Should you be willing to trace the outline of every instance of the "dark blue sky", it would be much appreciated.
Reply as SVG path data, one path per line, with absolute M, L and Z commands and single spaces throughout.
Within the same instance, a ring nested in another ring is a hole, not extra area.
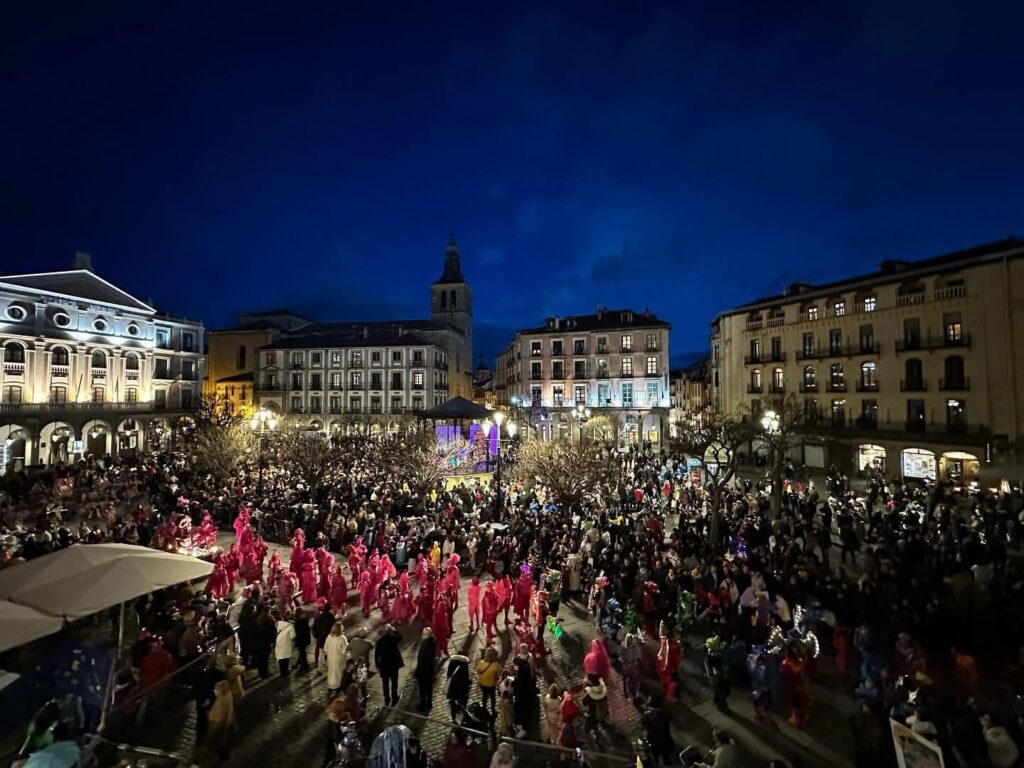
M 702 350 L 715 312 L 799 280 L 820 280 L 870 268 L 886 256 L 917 259 L 1024 231 L 1024 67 L 1019 49 L 1024 5 L 944 2 L 770 3 L 527 2 L 457 3 L 108 2 L 67 7 L 25 2 L 5 9 L 0 48 L 0 269 L 13 272 L 64 267 L 76 249 L 92 253 L 97 272 L 170 311 L 223 327 L 240 311 L 287 304 L 323 320 L 424 315 L 428 284 L 440 275 L 447 232 L 456 229 L 476 299 L 478 348 L 492 358 L 513 327 L 534 324 L 546 315 L 592 311 L 596 304 L 645 306 L 673 321 L 673 351 Z

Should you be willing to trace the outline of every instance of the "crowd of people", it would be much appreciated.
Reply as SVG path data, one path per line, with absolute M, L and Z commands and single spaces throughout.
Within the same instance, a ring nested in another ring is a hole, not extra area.
M 134 674 L 123 679 L 124 690 L 158 691 L 175 668 L 195 697 L 199 740 L 216 753 L 228 747 L 245 668 L 269 678 L 273 658 L 280 676 L 324 668 L 331 749 L 366 713 L 369 670 L 379 678 L 385 707 L 409 706 L 428 718 L 439 677 L 456 724 L 444 761 L 469 766 L 466 733 L 481 729 L 558 745 L 570 759 L 576 747 L 607 749 L 615 728 L 609 721 L 609 688 L 615 684 L 636 707 L 646 737 L 631 745 L 645 766 L 675 763 L 686 744 L 674 742 L 669 724 L 688 687 L 707 686 L 716 705 L 727 714 L 748 694 L 758 728 L 805 727 L 816 720 L 815 684 L 839 685 L 858 703 L 849 721 L 857 766 L 895 766 L 890 717 L 944 750 L 947 765 L 1014 766 L 1024 724 L 1020 684 L 1024 565 L 1019 556 L 1024 500 L 1018 488 L 981 492 L 949 482 L 912 484 L 872 474 L 858 493 L 834 470 L 820 488 L 786 480 L 777 514 L 767 480 L 738 481 L 722 495 L 719 543 L 711 545 L 711 505 L 706 488 L 693 484 L 684 457 L 640 447 L 607 453 L 620 470 L 572 507 L 557 504 L 546 488 L 507 483 L 499 508 L 493 482 L 437 483 L 424 494 L 366 447 L 366 440 L 399 438 L 360 438 L 334 444 L 343 457 L 320 488 L 306 488 L 273 462 L 258 493 L 252 465 L 218 481 L 194 471 L 186 455 L 123 457 L 6 476 L 0 501 L 0 554 L 6 561 L 34 557 L 76 542 L 119 541 L 193 552 L 212 559 L 215 569 L 201 596 L 178 591 L 139 602 L 139 624 L 146 629 L 133 652 Z M 595 632 L 574 688 L 561 687 L 547 674 L 545 657 L 562 630 L 557 614 L 567 602 L 591 614 Z M 727 732 L 718 729 L 711 745 L 684 753 L 695 765 L 740 766 L 739 749 Z M 421 636 L 411 674 L 417 701 L 401 703 L 401 627 L 412 624 Z M 452 639 L 456 613 L 463 610 L 482 650 L 471 656 Z M 503 660 L 494 642 L 504 632 L 511 633 L 513 652 Z M 287 558 L 270 551 L 264 538 L 289 547 Z M 233 541 L 218 547 L 217 530 L 234 532 Z M 494 754 L 496 767 L 513 756 L 503 748 Z

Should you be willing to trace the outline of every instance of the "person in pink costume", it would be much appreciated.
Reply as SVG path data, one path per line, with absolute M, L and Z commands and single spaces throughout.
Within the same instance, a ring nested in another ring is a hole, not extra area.
M 504 611 L 504 622 L 506 626 L 511 623 L 508 615 L 511 605 L 513 588 L 510 577 L 506 574 L 496 582 L 495 588 L 498 596 L 499 604 L 499 611 Z
M 271 555 L 269 564 L 268 583 L 273 586 L 277 584 L 280 575 L 283 571 L 283 567 L 278 552 L 275 550 Z
M 454 553 L 450 556 L 448 566 L 445 572 L 444 581 L 445 589 L 446 593 L 453 597 L 453 608 L 458 609 L 458 598 L 461 585 L 460 580 L 461 575 L 458 568 L 459 556 Z
M 386 580 L 395 578 L 397 574 L 397 570 L 388 555 L 385 555 L 380 558 L 378 565 L 377 578 L 378 583 L 382 583 Z
M 349 545 L 348 565 L 353 583 L 358 583 L 359 578 L 364 564 L 366 550 L 361 541 L 356 543 Z
M 378 588 L 381 581 L 380 576 L 380 558 L 376 550 L 373 551 L 367 563 L 366 570 L 370 572 L 371 576 L 371 582 L 375 590 Z
M 241 577 L 242 581 L 246 585 L 262 581 L 262 569 L 257 560 L 257 556 L 255 551 L 249 550 L 243 557 L 239 573 Z
M 233 526 L 235 533 L 235 541 L 237 541 L 241 538 L 243 529 L 247 526 L 251 524 L 251 520 L 248 508 L 242 508 L 233 522 Z
M 204 511 L 201 523 L 193 533 L 193 544 L 198 547 L 207 550 L 213 547 L 216 542 L 217 530 L 208 511 Z
M 443 597 L 437 600 L 434 608 L 431 626 L 436 641 L 437 651 L 437 657 L 448 656 L 448 645 L 452 632 L 452 627 L 449 615 L 448 601 Z
M 306 548 L 303 553 L 300 580 L 303 603 L 314 603 L 317 597 L 316 562 L 314 551 Z
M 398 593 L 396 583 L 389 579 L 382 583 L 378 589 L 377 606 L 381 612 L 382 618 L 385 623 L 392 623 L 392 604 L 396 601 Z
M 433 582 L 428 580 L 424 588 L 421 589 L 417 599 L 417 619 L 422 622 L 429 623 L 433 620 L 433 616 L 435 599 Z
M 209 577 L 205 590 L 209 595 L 215 599 L 220 599 L 229 593 L 231 585 L 229 584 L 227 574 L 224 568 L 223 559 L 217 556 L 214 560 L 214 568 Z
M 303 529 L 297 527 L 291 540 L 291 546 L 292 546 L 290 559 L 289 570 L 295 573 L 301 572 L 303 553 L 305 549 L 305 535 Z
M 591 651 L 585 655 L 583 663 L 584 673 L 588 675 L 592 674 L 596 675 L 603 680 L 607 681 L 610 675 L 611 666 L 610 659 L 606 650 L 600 640 L 594 639 L 592 642 Z
M 482 617 L 486 630 L 487 645 L 491 645 L 494 639 L 496 622 L 500 607 L 500 601 L 493 581 L 488 581 L 485 586 L 482 602 Z
M 256 554 L 259 565 L 262 572 L 265 559 L 269 548 L 267 544 L 259 534 L 255 534 L 253 541 L 253 549 Z
M 473 576 L 467 590 L 467 610 L 469 618 L 469 631 L 480 630 L 480 594 L 481 588 L 478 576 Z
M 360 573 L 358 580 L 358 586 L 362 610 L 364 617 L 369 617 L 374 598 L 374 589 L 372 576 L 368 569 L 364 569 Z
M 319 597 L 328 597 L 330 593 L 334 575 L 334 570 L 335 558 L 323 547 L 318 547 L 315 552 L 316 556 L 319 579 L 317 592 Z
M 339 621 L 347 609 L 348 601 L 348 585 L 342 570 L 341 565 L 335 565 L 329 596 L 330 607 L 339 617 Z
M 529 566 L 525 564 L 520 567 L 520 575 L 518 576 L 514 586 L 513 600 L 514 610 L 519 620 L 529 627 L 529 609 L 533 592 L 533 583 Z
M 251 527 L 247 521 L 236 540 L 240 551 L 245 555 L 256 550 L 255 538 Z
M 242 558 L 237 546 L 237 541 L 231 545 L 228 552 L 223 559 L 224 565 L 229 581 L 232 586 L 238 581 Z
M 277 592 L 278 608 L 281 613 L 284 614 L 291 610 L 297 588 L 297 578 L 293 572 L 289 571 L 284 571 L 280 576 L 277 583 Z
M 418 555 L 417 562 L 414 572 L 414 577 L 421 591 L 422 590 L 428 578 L 428 564 L 423 554 L 422 553 Z
M 407 572 L 403 572 L 400 576 L 398 582 L 397 595 L 391 609 L 391 619 L 392 623 L 409 623 L 413 618 L 415 613 L 415 609 L 409 587 L 409 578 Z

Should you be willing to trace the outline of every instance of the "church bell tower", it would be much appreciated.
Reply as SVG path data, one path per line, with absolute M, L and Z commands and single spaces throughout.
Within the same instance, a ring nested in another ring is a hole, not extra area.
M 453 231 L 446 244 L 443 274 L 431 287 L 431 321 L 449 326 L 455 332 L 448 335 L 451 340 L 449 347 L 449 392 L 453 395 L 472 396 L 471 370 L 472 364 L 472 291 L 463 276 L 460 259 L 460 251 Z

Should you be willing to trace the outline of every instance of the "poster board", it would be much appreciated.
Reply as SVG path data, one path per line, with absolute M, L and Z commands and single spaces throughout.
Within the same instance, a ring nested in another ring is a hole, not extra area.
M 891 730 L 898 764 L 899 768 L 945 768 L 941 750 L 939 746 L 912 731 L 911 729 L 895 720 L 890 719 Z

